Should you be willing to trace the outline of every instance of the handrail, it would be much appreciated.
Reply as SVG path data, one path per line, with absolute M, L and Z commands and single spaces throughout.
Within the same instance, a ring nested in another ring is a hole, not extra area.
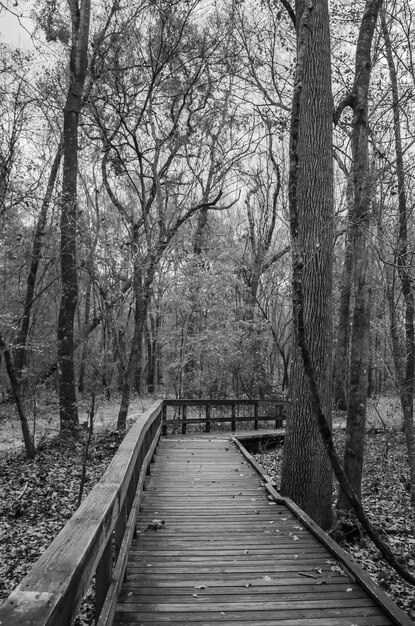
M 129 543 L 132 538 L 144 479 L 160 436 L 163 401 L 158 401 L 133 424 L 103 476 L 55 539 L 14 591 L 9 596 L 0 608 L 0 626 L 69 626 L 79 607 L 94 574 L 96 575 L 96 590 L 95 613 L 97 621 L 101 613 L 100 624 L 110 623 L 114 611 L 119 580 L 124 575 Z
M 270 422 L 274 420 L 276 428 L 281 428 L 286 415 L 286 411 L 288 403 L 285 399 L 277 399 L 266 399 L 262 400 L 254 399 L 229 399 L 225 400 L 207 399 L 165 399 L 163 405 L 163 411 L 162 434 L 166 435 L 169 427 L 175 427 L 180 426 L 182 434 L 186 434 L 188 425 L 204 424 L 206 433 L 210 433 L 212 424 L 230 422 L 232 432 L 235 432 L 237 423 L 248 422 L 254 422 L 254 430 L 258 430 L 260 421 Z M 230 409 L 230 414 L 223 417 L 212 417 L 212 407 L 224 407 Z M 188 418 L 187 407 L 200 407 L 205 409 L 204 415 Z M 253 415 L 237 415 L 237 407 L 253 407 Z M 177 408 L 181 409 L 181 413 L 178 417 L 168 418 L 167 411 L 167 407 Z

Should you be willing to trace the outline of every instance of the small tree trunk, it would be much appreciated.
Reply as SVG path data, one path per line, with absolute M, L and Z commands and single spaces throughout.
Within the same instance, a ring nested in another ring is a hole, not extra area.
M 400 110 L 400 103 L 397 76 L 386 18 L 386 12 L 384 8 L 381 12 L 381 21 L 391 84 L 395 143 L 399 217 L 399 235 L 397 259 L 398 273 L 401 283 L 405 306 L 405 356 L 403 368 L 397 369 L 407 448 L 411 487 L 411 504 L 415 507 L 415 437 L 413 415 L 414 378 L 415 374 L 415 331 L 414 327 L 415 305 L 411 267 L 408 267 L 408 219 L 403 151 L 401 135 Z
M 145 331 L 147 347 L 147 355 L 148 359 L 147 370 L 147 388 L 149 393 L 153 393 L 157 390 L 158 382 L 158 357 L 159 353 L 158 338 L 159 322 L 158 315 L 156 312 L 155 316 L 150 315 L 148 321 L 145 327 Z
M 138 367 L 141 372 L 141 366 L 142 350 L 144 334 L 144 327 L 151 295 L 150 288 L 154 275 L 154 268 L 150 268 L 148 282 L 143 282 L 142 271 L 140 267 L 136 267 L 133 283 L 135 298 L 135 308 L 134 331 L 128 363 L 127 369 L 122 384 L 122 394 L 121 403 L 118 415 L 117 425 L 117 429 L 121 430 L 125 430 L 133 383 Z
M 26 346 L 30 322 L 31 311 L 42 248 L 42 240 L 46 224 L 48 210 L 55 185 L 62 155 L 62 143 L 60 141 L 52 166 L 45 195 L 43 200 L 34 235 L 31 261 L 27 280 L 26 293 L 24 305 L 17 342 L 17 346 L 15 354 L 15 368 L 20 384 L 21 382 L 22 372 L 26 363 Z
M 19 382 L 9 349 L 7 347 L 4 339 L 0 334 L 0 349 L 4 355 L 7 372 L 9 377 L 15 403 L 18 414 L 20 419 L 23 437 L 26 453 L 29 458 L 34 458 L 35 454 L 35 448 L 32 436 L 31 437 L 27 420 L 24 410 L 20 395 L 19 386 Z
M 336 354 L 334 366 L 334 397 L 335 407 L 339 410 L 346 411 L 348 404 L 348 374 L 350 331 L 350 314 L 353 260 L 352 249 L 352 228 L 351 215 L 349 215 L 345 246 L 345 256 L 340 287 L 340 299 L 337 332 Z
M 78 383 L 78 392 L 83 393 L 85 388 L 85 384 L 86 366 L 88 351 L 88 335 L 85 339 L 82 349 L 82 352 L 79 370 Z M 86 288 L 84 316 L 84 328 L 88 328 L 89 321 L 90 317 L 91 301 L 91 296 L 92 288 L 91 281 L 88 277 L 88 283 Z
M 78 113 L 73 111 L 64 111 L 64 157 L 62 203 L 61 228 L 61 269 L 62 289 L 58 322 L 58 352 L 59 364 L 58 368 L 60 416 L 61 430 L 74 430 L 79 424 L 75 386 L 74 353 L 74 321 L 78 295 L 78 288 L 76 258 L 76 199 L 78 151 L 77 139 Z
M 370 222 L 371 194 L 369 176 L 368 135 L 369 131 L 368 116 L 368 96 L 371 73 L 371 48 L 374 31 L 382 0 L 367 0 L 361 22 L 356 50 L 355 80 L 352 93 L 342 102 L 352 107 L 353 113 L 352 148 L 354 197 L 352 253 L 354 266 L 353 271 L 353 280 L 355 303 L 352 323 L 349 386 L 349 396 L 344 459 L 344 470 L 356 495 L 360 498 L 363 464 L 366 418 L 369 357 L 370 298 L 368 272 L 369 266 L 368 237 Z M 340 490 L 337 505 L 337 509 L 349 509 L 347 496 Z

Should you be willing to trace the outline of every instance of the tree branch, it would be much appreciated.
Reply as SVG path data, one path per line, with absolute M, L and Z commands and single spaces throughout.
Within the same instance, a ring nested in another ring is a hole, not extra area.
M 296 27 L 296 15 L 294 10 L 288 0 L 280 0 L 281 4 L 283 5 L 287 12 L 294 26 L 295 29 Z
M 355 102 L 355 98 L 354 93 L 350 92 L 343 97 L 333 112 L 333 121 L 335 126 L 337 125 L 340 119 L 342 113 L 345 108 L 349 106 L 353 109 L 354 104 Z
M 263 263 L 263 271 L 267 270 L 273 264 L 290 252 L 292 246 L 288 245 L 281 250 L 277 252 L 267 261 Z

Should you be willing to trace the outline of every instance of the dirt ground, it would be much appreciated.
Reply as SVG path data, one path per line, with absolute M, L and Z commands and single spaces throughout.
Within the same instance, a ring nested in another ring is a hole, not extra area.
M 59 415 L 57 399 L 52 397 L 38 399 L 36 419 L 33 418 L 33 405 L 25 407 L 31 433 L 35 432 L 35 442 L 36 446 L 43 438 L 55 435 L 59 432 Z M 22 433 L 19 419 L 13 403 L 0 404 L 0 453 L 4 451 L 12 452 L 20 450 L 23 446 Z M 105 400 L 98 397 L 96 401 L 96 414 L 94 420 L 94 430 L 111 429 L 115 430 L 120 399 Z M 142 398 L 131 400 L 128 419 L 132 422 L 136 416 L 151 406 L 153 399 Z M 79 416 L 81 424 L 88 423 L 88 400 L 79 402 Z
M 387 428 L 400 428 L 402 421 L 402 414 L 399 397 L 391 396 L 381 396 L 368 399 L 366 425 L 368 430 L 370 429 L 383 430 Z M 340 428 L 345 428 L 346 424 L 347 413 L 346 412 L 339 414 L 338 413 L 336 422 L 339 424 Z

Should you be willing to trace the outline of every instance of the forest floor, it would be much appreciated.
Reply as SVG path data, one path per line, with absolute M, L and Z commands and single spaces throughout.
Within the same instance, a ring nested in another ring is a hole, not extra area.
M 85 456 L 87 433 L 76 443 L 64 441 L 58 436 L 59 423 L 56 402 L 49 399 L 38 404 L 36 423 L 37 457 L 31 461 L 25 457 L 21 441 L 20 427 L 12 405 L 0 405 L 0 603 L 19 582 L 73 513 L 77 505 Z M 365 463 L 363 496 L 365 507 L 374 524 L 388 539 L 395 553 L 400 555 L 410 570 L 415 570 L 415 512 L 411 509 L 408 488 L 409 481 L 404 437 L 400 429 L 401 421 L 399 403 L 395 398 L 383 398 L 370 403 L 368 414 L 367 450 Z M 362 533 L 340 544 L 415 621 L 415 589 L 402 581 L 379 556 L 376 550 Z M 122 436 L 115 430 L 118 404 L 114 401 L 106 402 L 98 402 L 93 436 L 86 463 L 86 479 L 83 491 L 84 497 L 102 475 L 119 445 Z M 269 450 L 263 450 L 255 457 L 279 485 L 282 454 L 282 446 Z M 92 625 L 90 597 L 77 621 L 78 626 Z M 147 410 L 152 399 L 136 400 L 131 405 L 130 417 Z M 336 439 L 340 449 L 343 441 L 344 415 L 338 414 L 336 421 Z M 87 403 L 80 420 L 87 421 Z

